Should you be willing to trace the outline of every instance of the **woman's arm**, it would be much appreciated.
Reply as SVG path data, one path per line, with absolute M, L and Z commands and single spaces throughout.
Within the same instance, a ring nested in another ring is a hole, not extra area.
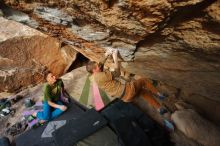
M 51 107 L 56 108 L 60 108 L 60 105 L 57 104 L 51 101 L 48 101 L 48 103 Z
M 70 96 L 69 95 L 65 88 L 64 89 L 64 84 L 62 80 L 63 79 L 59 79 L 61 80 L 61 94 L 63 95 L 63 99 L 64 101 L 62 102 L 69 103 L 70 102 L 68 97 L 66 97 L 66 95 Z
M 60 110 L 64 111 L 68 108 L 66 106 L 62 105 L 55 104 L 54 102 L 50 101 L 48 101 L 48 103 L 51 107 L 55 108 L 59 108 Z

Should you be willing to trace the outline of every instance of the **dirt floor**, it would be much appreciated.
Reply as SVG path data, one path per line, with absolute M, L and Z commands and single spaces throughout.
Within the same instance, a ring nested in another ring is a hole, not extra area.
M 18 133 L 20 134 L 12 135 L 8 134 L 7 130 L 9 129 L 15 124 L 22 121 L 23 119 L 22 112 L 26 109 L 24 102 L 25 99 L 29 98 L 34 100 L 35 101 L 39 101 L 42 96 L 41 97 L 42 92 L 38 92 L 42 90 L 42 85 L 38 85 L 38 86 L 31 88 L 26 89 L 23 91 L 15 95 L 6 93 L 1 93 L 0 96 L 2 98 L 6 98 L 10 99 L 11 102 L 12 100 L 12 106 L 9 108 L 15 111 L 13 114 L 10 114 L 4 117 L 0 117 L 0 136 L 5 136 L 9 138 L 12 142 L 14 141 L 15 137 L 22 133 L 28 129 L 28 127 L 24 128 L 22 128 L 21 132 Z M 18 97 L 19 94 L 19 99 Z
M 24 102 L 25 99 L 30 98 L 34 100 L 35 101 L 39 101 L 42 99 L 43 95 L 42 90 L 43 86 L 44 85 L 40 84 L 34 87 L 30 87 L 15 95 L 21 95 L 23 97 L 12 105 L 12 109 L 15 109 L 15 114 L 13 115 L 9 115 L 3 118 L 0 118 L 0 135 L 9 137 L 11 141 L 14 141 L 15 137 L 19 135 L 19 134 L 14 136 L 10 135 L 9 135 L 5 132 L 13 125 L 18 122 L 22 120 L 22 113 L 25 109 Z M 64 82 L 66 88 L 72 97 L 80 97 L 82 88 L 84 85 L 86 77 L 87 76 L 85 72 L 85 67 L 81 67 L 63 76 L 62 78 Z M 179 94 L 180 91 L 174 87 L 172 87 L 160 82 L 152 80 L 152 84 L 154 84 L 159 90 L 162 93 L 166 96 L 165 100 L 162 101 L 157 98 L 154 98 L 170 111 L 170 113 L 174 112 L 176 110 L 175 103 L 182 100 Z M 148 115 L 156 121 L 162 125 L 162 118 L 156 109 L 152 108 L 153 107 L 149 105 L 145 99 L 140 96 L 140 97 L 135 100 L 134 99 L 134 103 Z M 170 133 L 171 140 L 177 145 L 175 146 L 197 146 L 198 144 L 185 136 L 180 131 L 176 130 L 175 131 Z M 4 93 L 1 97 L 17 97 L 14 95 L 12 96 L 9 94 Z M 170 119 L 170 114 L 166 114 L 166 118 Z M 28 129 L 27 128 L 23 130 L 23 132 Z
M 15 112 L 14 114 L 10 114 L 4 117 L 0 117 L 0 135 L 3 136 L 10 137 L 8 138 L 12 141 L 14 141 L 15 137 L 19 135 L 13 135 L 15 136 L 10 135 L 6 132 L 10 127 L 18 122 L 22 121 L 22 113 L 25 109 L 24 100 L 28 98 L 30 98 L 36 101 L 38 101 L 41 99 L 42 95 L 42 85 L 39 85 L 33 88 L 29 88 L 19 93 L 15 95 L 11 94 L 5 93 L 0 94 L 1 96 L 1 98 L 6 97 L 15 98 L 16 96 L 16 95 L 20 95 L 23 97 L 11 105 L 11 109 L 15 110 Z M 175 90 L 172 90 L 172 92 L 169 92 L 170 95 L 171 93 L 173 96 L 166 99 L 165 100 L 162 104 L 163 105 L 169 109 L 170 111 L 174 111 L 175 110 L 174 106 L 173 102 L 174 103 L 178 100 L 175 95 Z M 168 89 L 163 86 L 164 85 L 158 83 L 157 87 L 162 89 L 159 89 L 167 92 L 168 95 Z M 160 122 L 160 119 L 156 118 L 158 116 L 153 115 L 158 122 Z M 24 131 L 23 132 L 27 130 L 29 128 L 24 129 Z M 138 106 L 141 107 L 140 104 L 139 102 Z M 142 106 L 145 107 L 145 105 Z M 159 99 L 158 101 L 160 102 Z M 145 110 L 147 109 L 142 109 Z M 171 91 L 170 89 L 169 91 Z M 140 100 L 139 101 L 140 103 Z M 142 103 L 143 105 L 143 102 Z

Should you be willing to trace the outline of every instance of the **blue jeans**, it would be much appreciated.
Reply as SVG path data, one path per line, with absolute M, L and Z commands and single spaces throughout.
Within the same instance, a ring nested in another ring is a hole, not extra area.
M 52 120 L 57 117 L 61 115 L 64 111 L 63 111 L 58 108 L 54 108 L 49 105 L 47 101 L 44 101 L 43 104 L 43 111 L 38 112 L 37 114 L 37 118 L 40 120 L 45 120 L 47 121 Z M 63 105 L 63 103 L 59 101 L 55 102 L 56 104 Z

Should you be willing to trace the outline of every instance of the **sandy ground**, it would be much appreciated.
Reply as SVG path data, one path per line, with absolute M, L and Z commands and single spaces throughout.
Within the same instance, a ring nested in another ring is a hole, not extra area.
M 24 100 L 27 98 L 30 98 L 34 100 L 35 101 L 39 101 L 41 99 L 42 95 L 42 86 L 41 84 L 32 88 L 24 89 L 26 90 L 22 91 L 15 95 L 12 94 L 8 94 L 4 93 L 1 94 L 1 98 L 3 98 L 2 94 L 3 95 L 10 95 L 8 96 L 4 96 L 4 97 L 8 97 L 14 99 L 16 96 L 17 95 L 21 95 L 23 98 L 20 99 L 16 102 L 12 104 L 11 109 L 15 110 L 15 112 L 12 116 L 12 114 L 6 115 L 8 116 L 2 117 L 0 119 L 0 136 L 4 136 L 8 137 L 11 141 L 14 141 L 15 137 L 19 135 L 12 136 L 7 134 L 6 130 L 16 123 L 22 121 L 23 115 L 22 117 L 22 113 L 26 108 L 24 104 Z

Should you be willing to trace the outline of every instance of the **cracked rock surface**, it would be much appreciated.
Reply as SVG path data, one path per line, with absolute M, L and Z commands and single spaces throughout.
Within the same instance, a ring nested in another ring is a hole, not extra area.
M 220 97 L 220 6 L 220 0 L 186 0 L 182 1 L 174 0 L 158 0 L 154 1 L 144 0 L 65 0 L 37 0 L 30 2 L 23 0 L 4 0 L 6 6 L 0 5 L 1 13 L 5 18 L 14 20 L 29 26 L 38 30 L 49 36 L 57 38 L 59 43 L 71 46 L 71 48 L 79 52 L 91 60 L 98 60 L 103 54 L 106 47 L 110 47 L 119 49 L 123 67 L 128 71 L 132 73 L 141 75 L 152 79 L 161 81 L 177 88 L 180 92 L 179 96 L 191 103 L 201 110 L 206 116 L 216 122 L 220 122 L 220 117 L 215 111 L 219 111 Z M 1 59 L 4 64 L 12 64 L 10 57 Z M 18 17 L 17 12 L 7 13 L 9 8 L 20 12 Z

